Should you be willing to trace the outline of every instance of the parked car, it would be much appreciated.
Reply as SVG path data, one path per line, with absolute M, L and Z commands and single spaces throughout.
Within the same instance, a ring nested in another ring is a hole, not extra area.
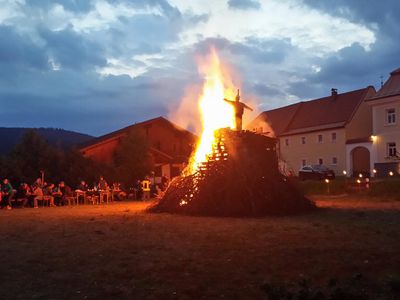
M 317 180 L 330 179 L 334 179 L 335 175 L 334 171 L 323 165 L 307 165 L 302 167 L 299 171 L 299 179 L 301 180 L 312 179 Z

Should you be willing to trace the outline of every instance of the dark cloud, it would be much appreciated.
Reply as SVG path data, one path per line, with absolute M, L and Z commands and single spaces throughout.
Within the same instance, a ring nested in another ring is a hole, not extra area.
M 259 9 L 261 6 L 258 0 L 230 0 L 228 1 L 228 5 L 230 8 L 239 9 Z
M 81 70 L 85 70 L 97 67 L 101 67 L 106 65 L 106 61 L 104 57 L 103 50 L 100 44 L 93 42 L 81 35 L 79 35 L 70 28 L 58 31 L 52 31 L 41 28 L 39 31 L 40 35 L 46 43 L 46 49 L 51 57 L 54 58 L 55 62 L 60 64 L 62 68 L 71 68 Z
M 255 83 L 254 85 L 253 83 L 252 90 L 253 90 L 260 96 L 284 96 L 284 94 L 281 89 L 269 86 L 269 85 L 262 83 Z
M 347 90 L 363 87 L 369 85 L 374 85 L 379 89 L 380 76 L 387 77 L 390 72 L 399 66 L 398 53 L 400 53 L 400 44 L 397 37 L 400 36 L 400 20 L 397 15 L 400 10 L 400 2 L 395 0 L 390 0 L 383 3 L 378 1 L 369 0 L 360 2 L 358 1 L 349 1 L 341 0 L 333 2 L 325 1 L 305 0 L 304 2 L 311 7 L 332 15 L 342 17 L 366 26 L 375 32 L 376 42 L 370 46 L 370 49 L 365 49 L 356 43 L 328 56 L 323 60 L 319 62 L 321 69 L 319 73 L 305 75 L 311 89 L 317 85 L 324 85 L 327 90 L 329 86 L 335 86 Z
M 244 57 L 248 60 L 258 63 L 264 64 L 273 63 L 275 64 L 282 63 L 288 52 L 293 48 L 289 40 L 283 39 L 255 40 L 254 38 L 248 39 L 243 42 L 232 42 L 224 38 L 209 38 L 199 42 L 194 46 L 197 54 L 204 55 L 208 53 L 211 47 L 213 47 L 219 51 L 228 52 L 235 56 L 240 56 Z M 234 63 L 234 60 L 230 62 Z
M 22 68 L 42 70 L 46 70 L 48 67 L 48 60 L 43 47 L 34 44 L 29 36 L 18 33 L 13 27 L 7 26 L 0 26 L 0 37 L 3 42 L 0 45 L 0 64 L 1 74 L 5 71 L 9 72 L 8 75 L 13 75 L 10 70 L 10 68 Z

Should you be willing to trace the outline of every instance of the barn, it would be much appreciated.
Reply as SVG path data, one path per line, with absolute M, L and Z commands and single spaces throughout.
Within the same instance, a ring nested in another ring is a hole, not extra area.
M 114 153 L 118 146 L 122 138 L 126 136 L 130 130 L 136 130 L 142 134 L 150 146 L 150 150 L 155 163 L 155 175 L 158 179 L 162 176 L 169 178 L 179 175 L 188 162 L 190 155 L 194 148 L 198 137 L 189 131 L 182 128 L 163 117 L 159 117 L 138 123 L 132 125 L 96 138 L 83 145 L 80 149 L 81 153 L 86 157 L 98 162 L 108 164 L 112 163 Z

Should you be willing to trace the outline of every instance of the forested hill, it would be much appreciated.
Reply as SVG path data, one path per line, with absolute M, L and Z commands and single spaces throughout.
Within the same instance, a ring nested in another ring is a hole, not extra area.
M 50 144 L 64 149 L 67 149 L 85 142 L 93 138 L 93 137 L 89 135 L 71 131 L 61 129 L 47 128 L 35 128 L 39 134 L 43 136 Z M 16 144 L 21 141 L 21 139 L 25 133 L 34 128 L 10 128 L 0 127 L 0 154 L 6 154 L 11 151 Z

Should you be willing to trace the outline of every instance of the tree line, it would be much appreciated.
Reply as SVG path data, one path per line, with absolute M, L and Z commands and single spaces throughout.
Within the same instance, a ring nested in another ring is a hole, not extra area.
M 96 182 L 100 176 L 104 176 L 109 182 L 120 182 L 126 187 L 131 186 L 136 180 L 144 178 L 147 175 L 154 169 L 154 163 L 145 138 L 138 132 L 134 130 L 130 131 L 121 141 L 119 147 L 115 150 L 112 164 L 107 164 L 95 162 L 83 156 L 76 147 L 66 150 L 56 146 L 51 145 L 37 130 L 33 129 L 26 132 L 19 143 L 7 154 L 0 157 L 0 178 L 9 178 L 15 185 L 24 182 L 31 184 L 37 178 L 41 176 L 41 171 L 45 171 L 45 181 L 56 183 L 64 181 L 72 186 L 76 186 L 82 179 L 90 184 Z

